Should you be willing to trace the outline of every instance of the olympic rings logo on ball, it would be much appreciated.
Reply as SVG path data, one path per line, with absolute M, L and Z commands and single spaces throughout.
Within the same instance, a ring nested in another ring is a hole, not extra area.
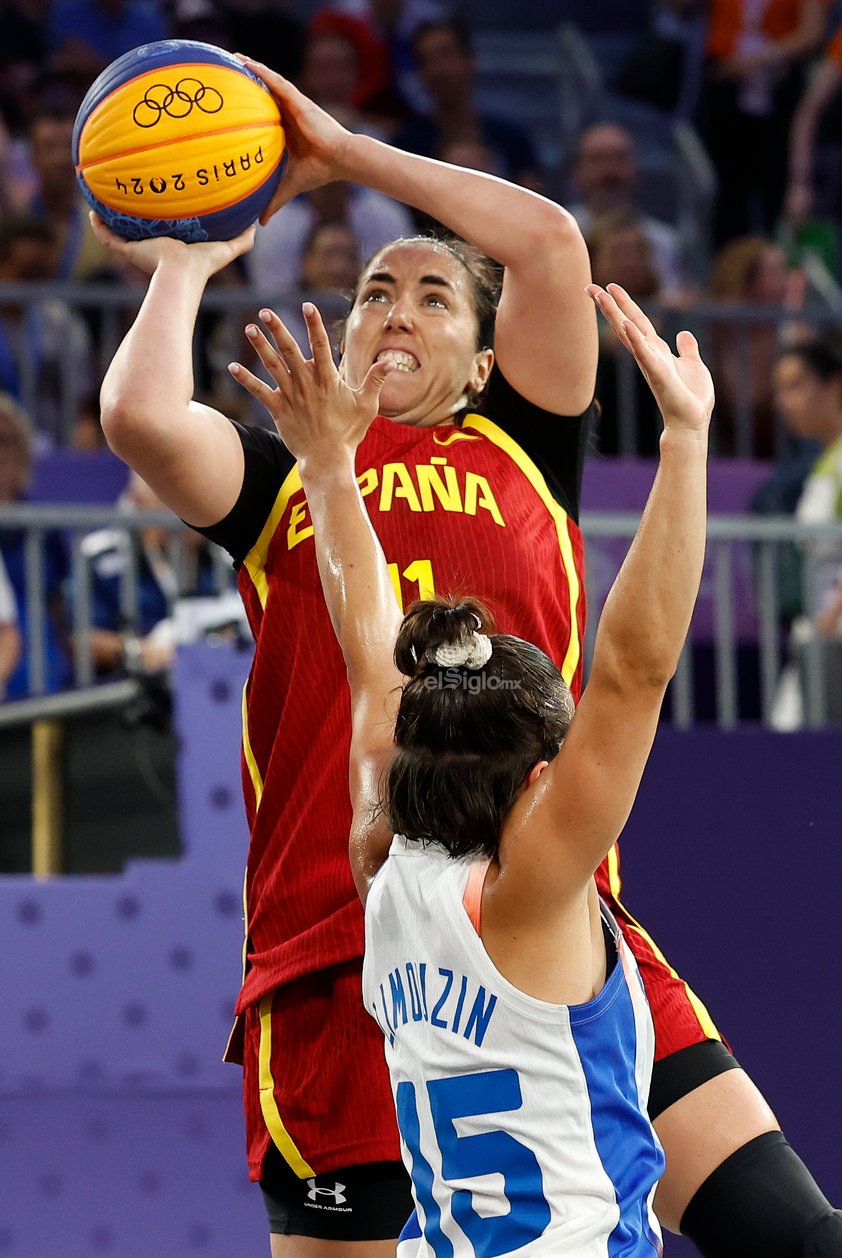
M 132 116 L 136 126 L 147 129 L 155 126 L 163 115 L 176 119 L 187 118 L 194 106 L 206 114 L 215 114 L 222 109 L 224 102 L 222 95 L 216 88 L 210 87 L 193 77 L 180 79 L 174 88 L 162 83 L 150 85 L 141 100 L 134 108 Z

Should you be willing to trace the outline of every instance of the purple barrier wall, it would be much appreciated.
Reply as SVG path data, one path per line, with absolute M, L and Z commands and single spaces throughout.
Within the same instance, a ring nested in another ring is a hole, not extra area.
M 586 464 L 583 482 L 582 507 L 584 511 L 642 512 L 654 478 L 656 460 L 620 457 L 605 458 L 591 457 Z M 711 459 L 709 475 L 709 509 L 714 514 L 743 514 L 752 496 L 772 472 L 772 464 L 763 461 L 744 459 Z
M 681 733 L 666 727 L 659 733 L 641 791 L 622 843 L 626 902 L 702 999 L 736 1055 L 771 1103 L 787 1136 L 835 1204 L 842 1205 L 842 1074 L 838 1049 L 842 1039 L 842 1011 L 837 978 L 837 892 L 842 883 L 842 829 L 838 785 L 842 753 L 842 729 L 785 736 L 754 728 L 728 733 L 706 728 Z M 685 1241 L 670 1241 L 669 1258 L 696 1253 Z
M 128 474 L 127 466 L 108 451 L 87 452 L 68 450 L 57 450 L 39 455 L 34 464 L 29 497 L 34 502 L 62 502 L 84 504 L 113 504 L 126 485 Z
M 3 965 L 0 971 L 0 1003 L 4 1012 L 4 1050 L 0 1065 L 0 1253 L 8 1258 L 94 1258 L 101 1253 L 140 1258 L 169 1253 L 221 1258 L 266 1252 L 266 1228 L 258 1190 L 245 1184 L 239 1070 L 219 1063 L 239 978 L 242 870 L 247 842 L 240 798 L 238 751 L 240 692 L 248 660 L 226 647 L 197 646 L 181 652 L 177 669 L 177 716 L 182 742 L 179 782 L 186 857 L 179 863 L 137 863 L 122 877 L 64 879 L 42 885 L 22 877 L 0 878 Z M 842 753 L 842 731 L 786 736 L 764 733 L 677 732 L 663 729 L 624 843 L 627 902 L 702 996 L 743 1061 L 776 1106 L 785 1128 L 830 1195 L 842 1202 L 842 1163 L 837 1150 L 842 1111 L 838 1058 L 842 1018 L 835 980 L 835 892 L 842 883 L 842 853 L 836 783 Z M 669 1258 L 692 1253 L 683 1241 L 668 1241 Z
M 630 458 L 592 459 L 587 462 L 583 484 L 583 511 L 642 512 L 654 478 L 656 465 L 652 460 Z M 752 460 L 711 460 L 709 479 L 709 507 L 711 514 L 744 514 L 753 495 L 770 474 L 771 464 Z M 755 579 L 750 547 L 745 544 L 731 545 L 731 610 L 737 640 L 754 643 L 759 635 L 755 606 Z M 587 560 L 587 583 L 589 602 L 592 607 L 601 607 L 627 551 L 628 540 L 588 539 Z M 711 641 L 714 636 L 714 613 L 716 548 L 711 546 L 708 553 L 690 635 L 695 641 Z
M 137 862 L 122 876 L 66 878 L 39 885 L 25 876 L 0 878 L 3 965 L 0 971 L 0 1005 L 4 1013 L 4 1049 L 0 1063 L 0 1254 L 13 1258 L 94 1258 L 101 1253 L 137 1258 L 174 1254 L 221 1258 L 267 1252 L 267 1228 L 259 1191 L 246 1180 L 239 1068 L 221 1064 L 239 983 L 242 945 L 242 880 L 247 842 L 239 782 L 240 696 L 249 658 L 226 647 L 201 646 L 180 655 L 176 674 L 176 714 L 181 740 L 179 783 L 185 858 L 179 862 Z
M 127 467 L 108 451 L 84 452 L 69 450 L 57 450 L 39 455 L 34 466 L 31 496 L 35 501 L 112 502 L 124 486 L 127 476 Z M 587 461 L 583 492 L 583 510 L 621 512 L 642 510 L 653 478 L 655 465 L 652 460 L 632 458 L 592 458 Z M 720 460 L 713 459 L 710 472 L 710 506 L 712 511 L 724 514 L 738 514 L 745 511 L 750 497 L 771 472 L 771 466 L 765 462 L 738 459 Z

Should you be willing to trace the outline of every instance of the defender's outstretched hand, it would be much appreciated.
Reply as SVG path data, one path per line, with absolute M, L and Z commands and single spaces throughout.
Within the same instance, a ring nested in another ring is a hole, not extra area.
M 606 291 L 595 284 L 587 286 L 587 291 L 638 364 L 657 402 L 667 428 L 680 428 L 704 431 L 709 425 L 714 403 L 714 389 L 710 372 L 700 356 L 696 338 L 688 331 L 681 331 L 676 338 L 677 356 L 673 354 L 667 342 L 662 339 L 645 313 L 619 285 L 609 284 Z
M 261 310 L 260 317 L 274 340 L 274 346 L 263 330 L 254 325 L 247 325 L 246 334 L 275 383 L 274 389 L 238 363 L 228 365 L 231 373 L 269 412 L 286 446 L 300 464 L 326 465 L 349 451 L 355 451 L 377 414 L 381 389 L 386 378 L 396 364 L 389 362 L 375 362 L 369 369 L 360 387 L 354 390 L 341 378 L 332 357 L 329 339 L 319 312 L 310 302 L 302 307 L 308 330 L 313 358 L 306 359 L 294 338 L 277 315 L 268 309 Z

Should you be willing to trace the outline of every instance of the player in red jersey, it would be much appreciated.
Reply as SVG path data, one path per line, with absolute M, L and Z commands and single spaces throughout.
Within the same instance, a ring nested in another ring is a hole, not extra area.
M 139 471 L 173 510 L 231 550 L 256 639 L 255 657 L 244 699 L 243 770 L 251 836 L 247 880 L 247 961 L 233 1052 L 243 1061 L 250 1172 L 265 1190 L 275 1258 L 380 1258 L 392 1252 L 408 1201 L 379 1034 L 360 1004 L 362 917 L 347 863 L 349 714 L 344 668 L 322 599 L 307 508 L 296 467 L 276 434 L 234 426 L 217 412 L 192 402 L 191 333 L 206 280 L 252 244 L 250 231 L 233 242 L 188 246 L 173 240 L 111 243 L 153 275 L 145 301 L 103 385 L 103 426 L 112 448 Z M 596 361 L 596 325 L 585 287 L 590 275 L 584 243 L 572 219 L 555 204 L 492 177 L 416 157 L 349 133 L 283 80 L 260 69 L 280 98 L 291 152 L 282 198 L 339 177 L 375 187 L 437 218 L 505 266 L 498 304 L 479 257 L 453 244 L 414 240 L 385 247 L 365 268 L 346 328 L 342 373 L 357 388 L 375 359 L 397 363 L 383 388 L 380 413 L 359 450 L 358 477 L 404 606 L 418 595 L 471 587 L 491 603 L 501 629 L 534 641 L 556 660 L 574 691 L 580 686 L 584 603 L 578 493 Z M 697 1190 L 735 1150 L 789 1157 L 769 1109 L 724 1046 L 703 1008 L 621 908 L 616 909 L 645 972 L 666 1070 L 653 1095 L 670 1164 L 657 1205 L 667 1226 L 675 1227 Z M 763 1175 L 779 1199 L 816 1216 L 828 1207 L 813 1185 L 793 1194 L 779 1164 Z M 276 371 L 285 369 L 253 324 L 246 330 Z M 606 895 L 620 889 L 616 858 L 601 878 Z M 260 312 L 271 334 L 276 316 Z

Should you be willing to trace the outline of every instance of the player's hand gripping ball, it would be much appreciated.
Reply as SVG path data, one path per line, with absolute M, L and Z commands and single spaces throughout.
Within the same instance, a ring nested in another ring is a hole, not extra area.
M 84 198 L 114 232 L 129 240 L 170 235 L 186 242 L 232 239 L 257 220 L 272 198 L 286 166 L 285 138 L 277 105 L 266 86 L 231 54 L 210 44 L 186 40 L 166 40 L 142 46 L 116 59 L 93 83 L 79 108 L 73 134 L 73 161 Z

